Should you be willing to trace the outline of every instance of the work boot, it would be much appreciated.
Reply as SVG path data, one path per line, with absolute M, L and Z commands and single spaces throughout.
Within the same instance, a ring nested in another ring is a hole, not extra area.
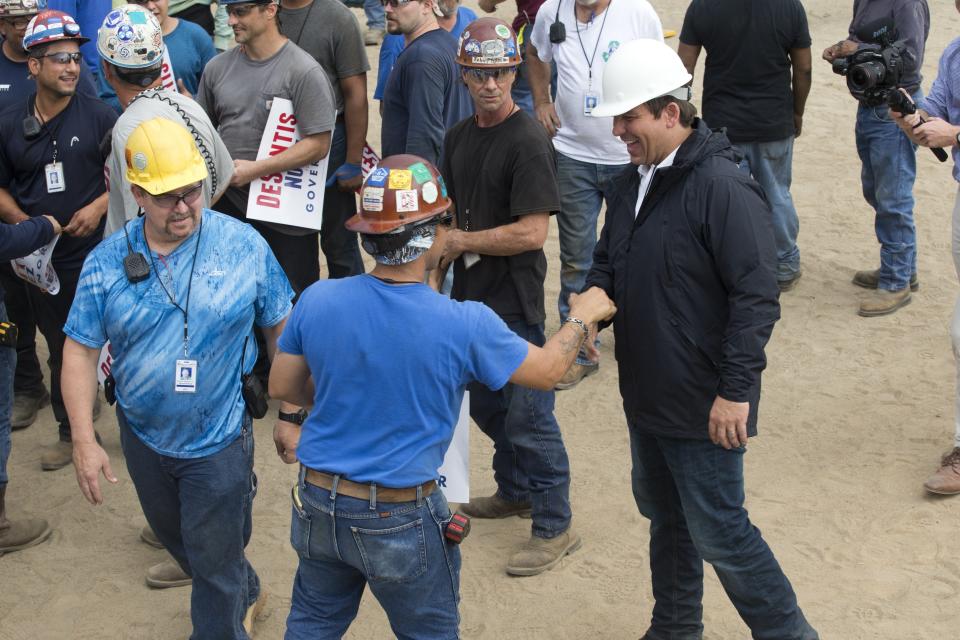
M 268 596 L 262 586 L 260 593 L 256 601 L 248 608 L 243 621 L 243 626 L 245 631 L 252 639 L 254 636 L 253 630 L 255 621 L 261 613 L 265 605 Z
M 872 270 L 857 271 L 853 278 L 852 283 L 858 286 L 869 289 L 877 289 L 879 281 L 879 277 L 880 269 Z M 919 288 L 917 273 L 913 273 L 910 278 L 909 285 L 911 291 L 916 292 Z
M 941 495 L 953 495 L 960 494 L 960 447 L 954 447 L 952 451 L 942 457 L 940 468 L 924 482 L 924 487 L 928 492 Z
M 11 419 L 11 426 L 12 430 L 22 429 L 30 426 L 35 422 L 39 410 L 50 403 L 50 396 L 45 388 L 41 395 L 32 395 L 24 393 L 15 393 Z
M 858 313 L 864 317 L 873 317 L 887 315 L 892 313 L 911 302 L 911 295 L 909 287 L 904 287 L 903 289 L 895 291 L 880 289 L 873 290 L 868 296 L 861 301 Z
M 49 537 L 52 531 L 45 519 L 23 519 L 21 520 L 8 520 L 6 528 L 0 528 L 0 556 L 6 553 L 24 549 L 41 543 Z
M 579 549 L 582 543 L 581 537 L 569 527 L 566 531 L 555 537 L 547 539 L 532 535 L 529 541 L 518 551 L 511 556 L 506 568 L 508 574 L 516 576 L 530 576 L 539 574 L 551 569 L 556 565 L 567 555 Z
M 72 442 L 68 441 L 58 440 L 55 444 L 44 448 L 40 460 L 42 470 L 47 471 L 60 469 L 72 463 L 72 453 L 73 449 Z M 98 444 L 102 443 L 99 433 L 95 432 L 95 437 Z
M 192 578 L 183 571 L 179 564 L 172 560 L 168 559 L 149 568 L 146 573 L 146 584 L 151 587 L 157 589 L 161 589 L 185 586 L 192 584 Z
M 802 271 L 798 271 L 787 279 L 778 279 L 777 283 L 780 292 L 783 293 L 792 290 L 798 283 L 802 276 Z
M 460 506 L 460 511 L 467 516 L 480 519 L 500 519 L 516 515 L 529 518 L 531 514 L 531 506 L 529 502 L 511 502 L 495 494 L 489 497 L 480 497 Z
M 140 539 L 145 543 L 155 548 L 163 549 L 164 545 L 159 540 L 149 525 L 145 525 L 140 532 Z
M 585 365 L 574 362 L 564 375 L 557 383 L 554 388 L 556 390 L 566 390 L 572 388 L 578 384 L 584 379 L 598 372 L 600 363 Z
M 385 29 L 380 29 L 372 28 L 365 31 L 364 36 L 364 42 L 365 46 L 376 46 L 380 44 L 385 35 Z

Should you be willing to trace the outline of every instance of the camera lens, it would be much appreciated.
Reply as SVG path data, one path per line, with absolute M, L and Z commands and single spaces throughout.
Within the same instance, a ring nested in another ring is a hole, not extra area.
M 848 83 L 851 90 L 856 91 L 864 91 L 872 88 L 882 83 L 885 75 L 885 67 L 881 62 L 869 61 L 851 67 L 848 74 Z

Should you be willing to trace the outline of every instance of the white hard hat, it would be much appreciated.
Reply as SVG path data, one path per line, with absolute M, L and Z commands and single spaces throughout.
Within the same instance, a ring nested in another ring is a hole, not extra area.
M 625 43 L 615 50 L 603 69 L 602 96 L 599 105 L 592 110 L 591 115 L 595 117 L 605 117 L 621 115 L 654 98 L 669 95 L 682 100 L 689 100 L 691 96 L 690 88 L 685 86 L 692 79 L 676 52 L 663 42 L 650 39 L 639 39 Z
M 97 49 L 100 56 L 118 67 L 130 69 L 142 69 L 154 66 L 161 63 L 163 52 L 162 30 L 155 16 L 148 10 L 141 6 L 128 4 L 117 8 L 107 14 L 98 32 L 97 41 Z

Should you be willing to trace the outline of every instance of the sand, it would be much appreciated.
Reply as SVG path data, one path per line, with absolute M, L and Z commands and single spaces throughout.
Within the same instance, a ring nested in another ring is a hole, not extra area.
M 852 2 L 806 1 L 814 46 L 814 84 L 795 154 L 793 193 L 802 222 L 800 239 L 804 276 L 796 289 L 782 297 L 782 317 L 769 344 L 758 438 L 752 439 L 746 459 L 747 507 L 794 585 L 805 614 L 825 639 L 957 638 L 960 567 L 955 545 L 960 499 L 935 499 L 920 486 L 952 439 L 954 374 L 948 331 L 957 283 L 950 255 L 950 214 L 956 189 L 949 168 L 921 149 L 915 190 L 921 288 L 910 306 L 887 318 L 864 319 L 855 315 L 860 290 L 849 283 L 853 272 L 879 264 L 872 212 L 861 197 L 853 135 L 855 104 L 818 52 L 845 35 Z M 574 522 L 584 538 L 583 548 L 544 576 L 511 579 L 503 571 L 508 554 L 528 536 L 529 520 L 477 522 L 463 549 L 461 631 L 464 638 L 529 639 L 638 638 L 646 628 L 651 608 L 647 525 L 637 511 L 630 494 L 628 441 L 617 388 L 611 338 L 605 340 L 601 372 L 574 390 L 557 394 L 557 413 L 571 458 Z M 121 455 L 115 418 L 106 410 L 97 425 L 121 482 L 106 489 L 106 504 L 96 509 L 82 499 L 71 468 L 41 473 L 38 462 L 40 447 L 54 441 L 56 429 L 49 407 L 31 428 L 14 434 L 8 497 L 12 516 L 46 516 L 55 530 L 49 542 L 0 558 L 0 639 L 184 638 L 190 633 L 189 588 L 153 591 L 144 586 L 144 569 L 166 557 L 137 539 L 143 519 Z M 297 559 L 289 544 L 289 489 L 296 471 L 278 461 L 271 440 L 271 421 L 257 422 L 256 469 L 261 480 L 249 555 L 270 597 L 256 637 L 281 638 Z M 709 568 L 705 588 L 705 637 L 714 640 L 748 638 L 749 634 Z M 953 3 L 930 3 L 932 25 L 924 67 L 925 89 L 933 79 L 939 54 L 960 27 Z M 385 616 L 368 593 L 347 638 L 391 638 Z M 489 442 L 474 430 L 471 474 L 476 496 L 493 491 Z M 548 243 L 548 334 L 557 328 L 558 248 L 554 225 Z M 686 2 L 654 1 L 665 28 L 680 29 Z M 370 139 L 379 147 L 379 121 L 372 101 Z M 510 18 L 509 1 L 498 14 Z

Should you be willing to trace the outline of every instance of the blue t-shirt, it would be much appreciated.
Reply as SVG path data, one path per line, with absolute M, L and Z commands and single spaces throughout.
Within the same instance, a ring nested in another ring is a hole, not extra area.
M 382 137 L 382 157 L 400 154 L 415 154 L 437 166 L 439 162 L 445 130 L 473 114 L 473 103 L 456 63 L 457 41 L 449 32 L 439 28 L 420 35 L 401 52 L 389 77 L 383 98 Z
M 274 327 L 289 314 L 293 292 L 279 264 L 262 237 L 249 225 L 209 210 L 203 210 L 202 226 L 168 256 L 153 255 L 150 278 L 137 284 L 127 281 L 122 262 L 128 251 L 123 229 L 113 234 L 90 253 L 84 265 L 64 333 L 84 346 L 96 349 L 111 341 L 117 400 L 131 428 L 146 445 L 162 455 L 180 458 L 206 457 L 229 445 L 240 431 L 245 409 L 240 390 L 241 358 L 243 354 L 244 372 L 250 372 L 258 355 L 252 333 L 252 325 Z M 189 346 L 187 359 L 197 360 L 196 393 L 175 393 L 176 360 L 184 359 L 183 313 L 169 300 L 168 291 L 181 307 L 187 308 L 187 287 L 196 249 L 197 253 L 189 304 Z M 144 217 L 126 223 L 134 250 L 148 255 L 143 233 Z
M 388 34 L 383 39 L 379 55 L 379 63 L 376 87 L 373 96 L 375 100 L 382 100 L 384 91 L 389 74 L 393 67 L 397 58 L 404 48 L 404 36 L 397 34 Z M 478 18 L 476 13 L 467 7 L 459 6 L 457 13 L 457 19 L 450 33 L 457 41 L 466 26 Z
M 528 343 L 514 334 L 492 310 L 479 303 L 453 301 L 423 285 L 389 285 L 367 274 L 343 279 L 319 281 L 303 292 L 277 345 L 285 353 L 304 356 L 315 385 L 314 406 L 302 429 L 296 455 L 309 468 L 342 475 L 357 482 L 373 482 L 388 487 L 410 487 L 435 478 L 453 434 L 466 385 L 476 380 L 495 390 L 505 385 L 527 355 Z
M 201 75 L 208 61 L 217 54 L 211 38 L 203 28 L 196 24 L 186 20 L 180 19 L 176 28 L 170 33 L 162 37 L 164 45 L 168 48 L 174 74 L 178 80 L 182 80 L 186 88 L 191 95 L 196 95 Z

